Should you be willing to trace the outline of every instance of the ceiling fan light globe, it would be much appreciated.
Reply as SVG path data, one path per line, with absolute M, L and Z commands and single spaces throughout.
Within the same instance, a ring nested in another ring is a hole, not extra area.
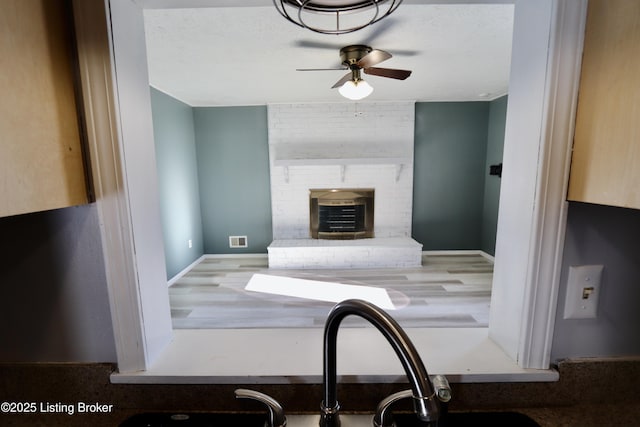
M 352 100 L 359 100 L 364 98 L 370 95 L 373 91 L 373 87 L 369 85 L 366 81 L 362 80 L 355 82 L 352 79 L 346 82 L 338 89 L 340 94 L 346 98 Z

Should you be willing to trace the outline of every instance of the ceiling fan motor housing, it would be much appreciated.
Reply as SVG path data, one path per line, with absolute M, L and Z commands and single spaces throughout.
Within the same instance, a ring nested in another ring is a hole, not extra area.
M 344 65 L 349 67 L 359 61 L 373 50 L 371 47 L 364 45 L 349 45 L 351 46 L 346 46 L 340 49 L 340 56 L 341 60 Z

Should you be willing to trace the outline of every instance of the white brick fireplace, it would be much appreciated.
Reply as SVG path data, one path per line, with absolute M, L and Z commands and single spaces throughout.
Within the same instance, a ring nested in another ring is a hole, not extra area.
M 371 253 L 380 253 L 376 266 L 387 257 L 380 248 L 391 247 L 389 256 L 399 251 L 399 247 L 411 247 L 414 255 L 392 264 L 405 266 L 416 262 L 415 247 L 421 252 L 421 245 L 411 239 L 413 176 L 414 102 L 382 102 L 373 103 L 271 104 L 268 108 L 272 216 L 274 242 L 269 248 L 269 261 L 271 267 L 293 267 L 316 266 L 329 262 L 326 257 L 333 259 L 331 267 L 346 254 L 338 255 L 335 251 L 359 251 L 360 255 L 349 254 L 348 266 L 371 266 Z M 367 242 L 341 241 L 329 243 L 325 241 L 311 241 L 309 229 L 309 190 L 332 188 L 375 188 L 374 221 L 374 238 Z

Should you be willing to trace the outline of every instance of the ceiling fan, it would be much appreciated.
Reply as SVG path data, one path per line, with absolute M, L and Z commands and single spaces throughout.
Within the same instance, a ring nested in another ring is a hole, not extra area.
M 361 99 L 369 95 L 374 90 L 362 79 L 361 70 L 366 74 L 395 79 L 404 80 L 411 75 L 411 71 L 407 70 L 375 67 L 373 66 L 393 57 L 390 53 L 382 50 L 374 49 L 366 45 L 349 45 L 340 49 L 340 56 L 343 67 L 339 68 L 313 69 L 298 69 L 298 71 L 350 70 L 350 71 L 334 84 L 331 88 L 339 88 L 341 94 L 350 99 Z M 352 92 L 352 97 L 346 94 Z

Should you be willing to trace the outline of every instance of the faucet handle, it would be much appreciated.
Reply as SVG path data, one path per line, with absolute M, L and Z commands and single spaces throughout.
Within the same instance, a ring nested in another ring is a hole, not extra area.
M 391 409 L 391 405 L 400 400 L 407 398 L 413 397 L 413 393 L 412 390 L 408 389 L 390 395 L 381 401 L 378 405 L 373 420 L 373 427 L 394 427 L 393 416 Z
M 283 408 L 280 403 L 270 396 L 254 390 L 244 389 L 237 389 L 234 391 L 236 398 L 242 398 L 255 400 L 261 402 L 267 407 L 269 415 L 269 427 L 285 427 L 287 423 Z

